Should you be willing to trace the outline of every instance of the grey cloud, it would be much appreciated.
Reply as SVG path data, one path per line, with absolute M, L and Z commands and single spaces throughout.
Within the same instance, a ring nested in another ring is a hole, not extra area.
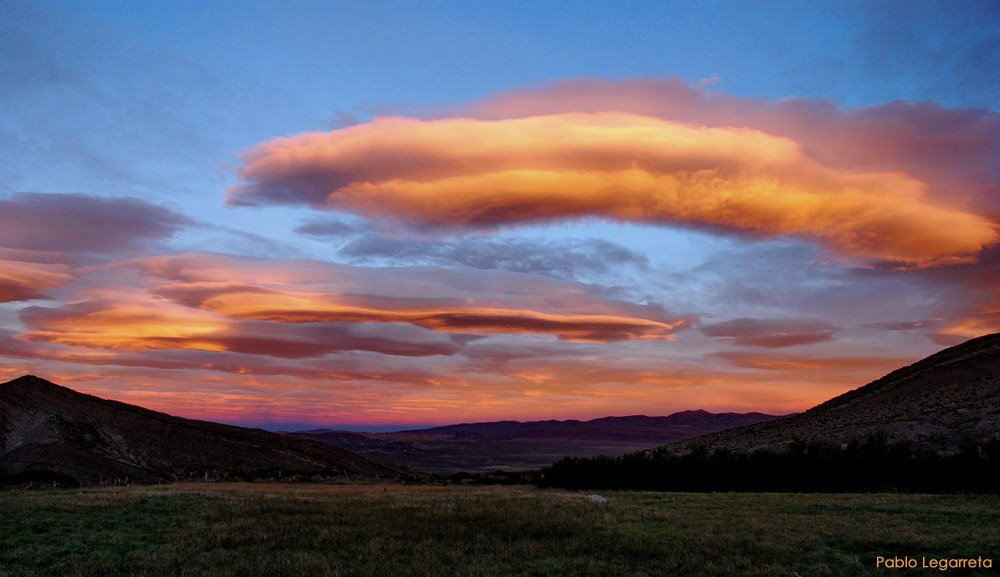
M 301 234 L 323 238 L 343 238 L 352 236 L 363 232 L 364 228 L 352 224 L 337 220 L 327 219 L 321 220 L 312 220 L 296 228 L 295 231 Z
M 133 198 L 88 196 L 80 194 L 56 194 L 22 193 L 0 200 L 0 247 L 33 251 L 54 251 L 71 253 L 106 254 L 119 254 L 138 247 L 150 241 L 165 240 L 184 227 L 194 224 L 191 219 L 172 210 Z
M 649 265 L 647 257 L 620 245 L 601 239 L 565 239 L 553 240 L 520 238 L 504 239 L 470 238 L 445 242 L 391 239 L 368 233 L 353 240 L 340 249 L 340 254 L 356 262 L 383 262 L 413 264 L 441 264 L 454 263 L 482 270 L 501 270 L 550 276 L 565 279 L 605 275 L 623 267 L 647 272 Z
M 701 332 L 709 336 L 721 338 L 738 345 L 767 348 L 781 348 L 830 341 L 838 329 L 836 325 L 812 319 L 759 319 L 746 317 L 700 327 Z

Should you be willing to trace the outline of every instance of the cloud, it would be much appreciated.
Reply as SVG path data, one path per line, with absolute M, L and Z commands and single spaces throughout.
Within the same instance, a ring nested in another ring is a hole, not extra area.
M 135 199 L 96 197 L 78 194 L 55 194 L 23 193 L 0 199 L 0 303 L 50 297 L 49 291 L 68 284 L 77 277 L 79 267 L 99 257 L 118 255 L 147 247 L 152 242 L 167 239 L 184 227 L 194 223 L 190 219 L 171 210 Z
M 718 337 L 735 344 L 752 347 L 779 348 L 823 342 L 832 340 L 838 327 L 825 322 L 808 319 L 767 319 L 739 318 L 733 320 L 699 327 L 702 333 L 714 337 Z
M 403 356 L 410 364 L 400 365 L 390 360 L 396 358 L 377 355 L 373 359 L 363 353 L 316 357 L 265 355 L 234 351 L 212 351 L 197 349 L 130 349 L 110 351 L 84 348 L 49 342 L 44 339 L 27 339 L 10 331 L 0 329 L 0 356 L 41 361 L 45 372 L 51 372 L 65 364 L 72 366 L 70 373 L 78 373 L 82 367 L 130 367 L 159 370 L 168 373 L 182 371 L 181 375 L 194 371 L 209 375 L 213 373 L 224 373 L 238 375 L 243 379 L 254 377 L 290 377 L 311 382 L 377 382 L 423 386 L 444 379 L 442 375 L 412 363 L 412 357 Z M 138 376 L 160 380 L 168 375 L 151 376 L 147 373 Z M 101 373 L 105 379 L 109 376 L 108 371 L 102 368 Z M 211 382 L 213 378 L 203 376 L 202 381 Z
M 400 358 L 459 356 L 467 345 L 483 335 L 551 335 L 564 341 L 602 343 L 635 340 L 667 340 L 689 320 L 666 312 L 661 307 L 617 301 L 593 293 L 588 285 L 513 273 L 425 268 L 371 269 L 311 261 L 268 261 L 199 254 L 142 258 L 101 265 L 99 278 L 89 278 L 63 295 L 65 303 L 54 307 L 33 306 L 21 309 L 18 317 L 24 328 L 17 339 L 40 348 L 38 357 L 90 364 L 126 364 L 132 366 L 161 366 L 199 369 L 224 365 L 224 370 L 277 371 L 281 374 L 316 375 L 327 369 L 312 368 L 293 371 L 267 358 L 314 360 L 354 352 Z M 226 355 L 223 360 L 190 356 L 195 353 Z M 183 364 L 194 357 L 201 364 Z M 412 367 L 397 367 L 404 374 Z
M 198 253 L 187 254 L 148 257 L 117 263 L 119 268 L 139 270 L 158 293 L 192 306 L 214 294 L 251 290 L 298 290 L 364 296 L 390 302 L 464 302 L 474 299 L 483 302 L 518 302 L 521 308 L 571 311 L 576 313 L 617 314 L 657 319 L 676 318 L 659 306 L 601 298 L 600 287 L 539 276 L 504 271 L 456 269 L 425 266 L 401 267 L 359 267 L 312 260 L 265 260 Z
M 461 346 L 444 336 L 401 324 L 380 324 L 324 323 L 292 326 L 266 322 L 240 322 L 235 329 L 226 334 L 215 337 L 215 341 L 230 351 L 247 354 L 266 355 L 284 358 L 300 358 L 324 356 L 330 353 L 348 351 L 366 351 L 395 356 L 414 357 L 458 354 Z
M 575 279 L 604 275 L 621 268 L 630 268 L 640 271 L 649 271 L 649 259 L 644 255 L 619 244 L 603 239 L 523 237 L 489 238 L 470 236 L 455 238 L 428 238 L 422 235 L 387 234 L 373 227 L 334 219 L 317 219 L 305 223 L 294 230 L 299 233 L 340 243 L 337 255 L 354 264 L 369 265 L 421 265 L 450 266 L 456 264 L 483 270 L 499 270 L 542 275 L 565 279 Z
M 159 257 L 133 262 L 149 276 L 161 279 L 152 290 L 158 295 L 174 302 L 212 312 L 226 318 L 283 323 L 402 323 L 451 334 L 550 334 L 567 341 L 588 342 L 608 342 L 624 340 L 667 340 L 689 320 L 654 306 L 611 300 L 597 295 L 586 285 L 512 273 L 414 267 L 374 268 L 352 267 L 307 261 L 289 261 L 272 263 L 193 254 L 176 257 Z
M 133 294 L 118 291 L 112 299 L 83 301 L 52 308 L 46 307 L 27 307 L 20 312 L 20 318 L 30 331 L 20 336 L 26 340 L 88 347 L 132 350 L 179 349 L 219 351 L 226 350 L 210 340 L 209 336 L 227 327 L 225 321 L 205 312 L 169 303 L 146 300 L 141 292 Z
M 140 291 L 133 293 L 118 292 L 111 298 L 95 299 L 54 307 L 27 307 L 19 315 L 28 331 L 20 335 L 21 340 L 92 348 L 131 351 L 188 350 L 216 352 L 230 352 L 293 359 L 319 357 L 336 352 L 361 350 L 399 356 L 451 355 L 459 351 L 459 346 L 445 337 L 404 325 L 361 325 L 325 323 L 308 326 L 291 326 L 279 323 L 239 321 L 152 297 Z
M 360 227 L 338 220 L 324 219 L 322 220 L 314 220 L 303 224 L 295 229 L 296 232 L 307 235 L 324 238 L 336 237 L 339 238 L 351 237 L 362 232 Z
M 900 321 L 876 323 L 871 323 L 865 326 L 881 330 L 905 332 L 922 330 L 939 323 L 933 320 L 920 320 L 918 321 Z
M 694 87 L 676 78 L 609 81 L 585 78 L 559 81 L 534 89 L 509 91 L 446 113 L 488 119 L 502 119 L 571 112 L 588 113 L 614 110 L 699 125 L 746 127 L 795 141 L 810 157 L 827 166 L 849 170 L 903 172 L 928 185 L 926 193 L 931 201 L 971 209 L 997 218 L 1000 213 L 1000 113 L 980 108 L 949 109 L 932 102 L 893 102 L 849 110 L 826 100 L 794 98 L 775 100 L 735 97 L 704 87 Z
M 999 239 L 995 225 L 978 214 L 927 200 L 925 183 L 900 172 L 835 169 L 813 160 L 796 141 L 754 129 L 692 125 L 622 112 L 573 113 L 496 120 L 379 118 L 370 123 L 327 133 L 311 133 L 266 142 L 244 156 L 246 164 L 239 172 L 243 183 L 230 190 L 230 204 L 302 203 L 325 209 L 347 211 L 370 218 L 402 221 L 426 229 L 493 229 L 508 225 L 594 217 L 631 222 L 705 227 L 756 236 L 798 236 L 810 238 L 845 255 L 932 265 L 965 260 Z
M 339 250 L 338 254 L 358 263 L 439 264 L 458 264 L 482 270 L 505 270 L 524 273 L 538 274 L 567 279 L 606 274 L 613 270 L 628 267 L 643 271 L 650 269 L 648 258 L 623 246 L 601 239 L 542 239 L 512 238 L 504 239 L 470 238 L 450 242 L 388 238 L 374 234 L 364 234 L 350 241 Z
M 933 341 L 943 346 L 953 346 L 969 339 L 994 333 L 1000 332 L 1000 302 L 992 308 L 975 310 L 960 318 L 941 327 L 930 335 Z
M 252 320 L 285 323 L 405 323 L 436 331 L 461 334 L 533 333 L 554 335 L 563 340 L 581 342 L 609 342 L 623 340 L 670 340 L 673 332 L 687 324 L 684 319 L 656 320 L 619 314 L 596 314 L 538 311 L 504 303 L 477 302 L 472 298 L 461 301 L 437 299 L 410 299 L 388 298 L 377 295 L 265 289 L 252 286 L 191 284 L 193 285 L 164 287 L 159 293 L 182 302 L 195 303 L 201 308 L 232 319 Z
M 607 342 L 623 340 L 667 340 L 672 338 L 672 333 L 683 325 L 682 321 L 671 323 L 618 316 L 550 313 L 521 309 L 467 305 L 456 307 L 447 306 L 407 309 L 390 308 L 345 302 L 316 293 L 262 293 L 254 291 L 215 296 L 201 304 L 204 308 L 232 318 L 261 320 L 290 323 L 349 322 L 408 323 L 433 330 L 454 333 L 488 334 L 493 333 L 529 333 L 552 334 L 563 340 L 581 342 Z
M 77 254 L 118 254 L 138 248 L 151 241 L 167 239 L 184 227 L 194 223 L 190 219 L 174 211 L 133 198 L 113 197 L 98 197 L 79 194 L 61 194 L 21 193 L 0 201 L 0 247 L 36 251 L 58 251 Z
M 998 272 L 993 261 L 1000 253 L 995 246 L 986 250 L 972 263 L 920 269 L 863 266 L 845 268 L 817 253 L 815 249 L 797 243 L 763 242 L 725 247 L 691 268 L 660 276 L 658 283 L 663 293 L 672 295 L 672 304 L 680 310 L 710 312 L 709 319 L 733 319 L 752 315 L 757 318 L 813 319 L 841 328 L 836 335 L 836 341 L 881 346 L 892 342 L 897 349 L 929 354 L 938 348 L 918 339 L 920 335 L 931 337 L 940 329 L 958 320 L 1000 304 L 996 297 Z M 906 324 L 921 321 L 922 327 Z
M 46 298 L 46 291 L 69 283 L 73 278 L 70 268 L 65 264 L 58 262 L 31 262 L 32 253 L 28 251 L 16 251 L 0 248 L 0 302 L 6 302 Z M 38 255 L 43 261 L 48 259 L 49 255 Z
M 900 285 L 898 289 L 890 291 L 883 289 L 881 294 L 870 297 L 892 295 L 883 308 L 894 306 L 900 299 L 905 298 L 904 291 L 919 288 L 916 302 L 919 306 L 900 319 L 923 319 L 913 323 L 904 321 L 895 323 L 890 319 L 887 324 L 874 327 L 890 330 L 920 330 L 938 345 L 951 346 L 972 338 L 1000 331 L 1000 246 L 993 246 L 982 252 L 975 262 L 946 267 L 912 270 L 879 269 L 851 270 L 844 277 L 848 280 L 878 287 L 890 279 Z
M 817 372 L 830 371 L 842 372 L 847 371 L 874 370 L 886 372 L 908 364 L 912 359 L 893 357 L 835 357 L 792 355 L 785 353 L 780 355 L 755 353 L 739 351 L 726 351 L 711 355 L 723 360 L 732 365 L 740 368 L 773 371 L 813 371 Z

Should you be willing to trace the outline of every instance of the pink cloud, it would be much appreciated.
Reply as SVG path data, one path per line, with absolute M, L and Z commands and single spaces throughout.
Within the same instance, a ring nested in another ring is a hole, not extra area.
M 46 297 L 46 291 L 69 283 L 73 278 L 69 268 L 65 265 L 60 264 L 24 262 L 0 259 L 0 302 L 19 301 Z

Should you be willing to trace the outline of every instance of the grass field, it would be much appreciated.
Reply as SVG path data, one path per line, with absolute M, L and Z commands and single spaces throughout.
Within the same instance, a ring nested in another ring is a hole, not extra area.
M 875 557 L 998 557 L 1000 540 L 1000 498 L 993 496 L 605 493 L 608 503 L 591 503 L 585 494 L 517 487 L 468 487 L 365 485 L 189 484 L 185 485 L 67 490 L 0 490 L 0 575 L 105 576 L 121 575 L 318 576 L 322 575 L 405 576 L 489 576 L 544 575 L 578 576 L 649 575 L 712 577 L 771 576 L 942 575 L 933 569 L 896 570 L 875 567 Z M 947 571 L 945 575 L 989 575 L 990 569 Z

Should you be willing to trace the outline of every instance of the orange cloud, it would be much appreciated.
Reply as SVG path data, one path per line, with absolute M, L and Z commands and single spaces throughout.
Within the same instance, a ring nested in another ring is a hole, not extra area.
M 522 309 L 483 307 L 474 304 L 448 308 L 383 308 L 368 306 L 359 306 L 339 301 L 336 296 L 321 293 L 291 292 L 280 293 L 254 291 L 250 292 L 234 292 L 210 297 L 201 303 L 203 308 L 232 318 L 291 323 L 320 323 L 339 322 L 362 323 L 407 323 L 437 331 L 474 334 L 495 333 L 528 333 L 553 334 L 566 341 L 587 342 L 607 342 L 623 340 L 663 340 L 672 338 L 672 332 L 683 325 L 685 321 L 665 322 L 620 316 L 548 313 Z
M 180 350 L 239 353 L 284 358 L 300 358 L 321 357 L 332 352 L 362 350 L 400 356 L 450 355 L 456 353 L 459 347 L 444 336 L 429 337 L 423 330 L 396 326 L 388 330 L 358 326 L 344 325 L 300 328 L 284 326 L 280 323 L 257 323 L 227 318 L 209 311 L 186 307 L 137 291 L 133 294 L 118 293 L 114 295 L 52 308 L 31 307 L 21 312 L 20 318 L 30 330 L 18 336 L 22 340 L 91 348 L 130 351 Z
M 738 351 L 714 353 L 714 357 L 722 359 L 732 365 L 740 368 L 787 372 L 802 371 L 820 372 L 833 371 L 842 374 L 846 371 L 855 371 L 875 368 L 886 372 L 907 364 L 911 360 L 902 358 L 884 357 L 825 357 L 781 354 L 783 355 L 754 353 Z
M 208 338 L 226 327 L 226 321 L 209 313 L 169 303 L 137 300 L 134 295 L 120 294 L 116 301 L 94 301 L 71 304 L 56 309 L 37 307 L 27 309 L 21 313 L 21 318 L 32 330 L 21 335 L 21 339 L 87 347 L 129 350 L 185 349 L 190 350 L 221 351 L 226 349 Z
M 672 316 L 658 307 L 605 299 L 586 293 L 586 285 L 519 274 L 413 268 L 373 269 L 304 261 L 277 263 L 192 254 L 132 261 L 147 274 L 162 280 L 153 290 L 158 295 L 190 307 L 197 307 L 230 319 L 288 323 L 404 323 L 439 332 L 458 334 L 549 334 L 570 342 L 608 342 L 628 340 L 670 340 L 674 331 L 687 326 L 687 318 Z
M 107 265 L 103 273 L 129 281 L 113 288 L 91 285 L 72 302 L 56 307 L 29 307 L 19 312 L 25 331 L 18 336 L 19 340 L 90 349 L 74 356 L 108 362 L 111 351 L 197 351 L 292 359 L 320 358 L 332 353 L 363 351 L 399 357 L 449 356 L 458 354 L 474 335 L 505 334 L 549 334 L 565 341 L 602 343 L 633 340 L 668 340 L 688 319 L 672 317 L 658 307 L 617 301 L 588 294 L 587 285 L 520 274 L 416 268 L 388 270 L 345 266 L 313 261 L 263 261 L 196 254 L 152 257 Z M 245 369 L 250 372 L 263 368 L 256 360 Z M 215 366 L 219 361 L 200 360 L 199 365 Z M 228 361 L 227 370 L 236 370 L 233 364 L 247 361 Z M 63 349 L 53 349 L 53 355 L 67 354 Z M 129 269 L 141 271 L 136 279 Z
M 967 316 L 947 325 L 933 333 L 930 338 L 935 342 L 945 346 L 952 346 L 970 339 L 994 333 L 1000 332 L 1000 305 L 982 310 L 976 311 Z
M 465 105 L 450 114 L 487 119 L 515 118 L 572 112 L 591 113 L 613 110 L 698 125 L 747 127 L 796 141 L 814 158 L 827 165 L 854 171 L 902 171 L 930 185 L 928 193 L 934 201 L 973 205 L 980 214 L 997 214 L 996 182 L 1000 181 L 1000 138 L 1000 113 L 982 109 L 948 109 L 932 102 L 893 102 L 882 105 L 853 109 L 843 108 L 828 100 L 789 98 L 778 101 L 731 96 L 705 86 L 691 86 L 677 78 L 605 80 L 584 78 L 559 81 L 535 88 L 505 92 Z
M 627 113 L 598 112 L 558 114 L 497 120 L 379 118 L 371 123 L 326 133 L 314 133 L 269 141 L 246 155 L 240 175 L 244 183 L 229 191 L 232 204 L 275 203 L 305 203 L 322 208 L 350 211 L 367 217 L 405 221 L 429 228 L 491 228 L 511 224 L 593 217 L 644 223 L 703 226 L 762 236 L 792 235 L 811 238 L 845 255 L 932 265 L 966 260 L 1000 238 L 994 223 L 973 213 L 927 200 L 923 183 L 901 172 L 868 172 L 830 168 L 811 159 L 794 140 L 751 129 L 696 126 Z
M 250 376 L 289 377 L 308 383 L 337 381 L 344 382 L 380 382 L 420 386 L 444 380 L 443 376 L 412 364 L 413 359 L 402 357 L 379 357 L 375 360 L 345 354 L 334 358 L 307 359 L 301 354 L 289 355 L 257 353 L 264 356 L 248 357 L 242 350 L 223 351 L 196 349 L 180 349 L 128 346 L 126 350 L 95 348 L 89 345 L 77 346 L 48 341 L 45 337 L 16 337 L 0 328 L 0 356 L 5 357 L 42 361 L 38 368 L 18 371 L 38 374 L 47 373 L 64 363 L 74 366 L 78 371 L 85 367 L 124 367 L 142 369 L 135 373 L 154 380 L 166 378 L 174 371 L 199 371 L 202 375 L 201 380 L 210 381 L 216 373 Z M 277 356 L 297 359 L 294 363 L 273 359 Z M 107 370 L 102 369 L 97 374 L 106 374 Z
M 44 298 L 46 291 L 69 283 L 73 278 L 68 267 L 62 264 L 54 263 L 42 263 L 24 262 L 0 259 L 0 302 L 5 302 Z

